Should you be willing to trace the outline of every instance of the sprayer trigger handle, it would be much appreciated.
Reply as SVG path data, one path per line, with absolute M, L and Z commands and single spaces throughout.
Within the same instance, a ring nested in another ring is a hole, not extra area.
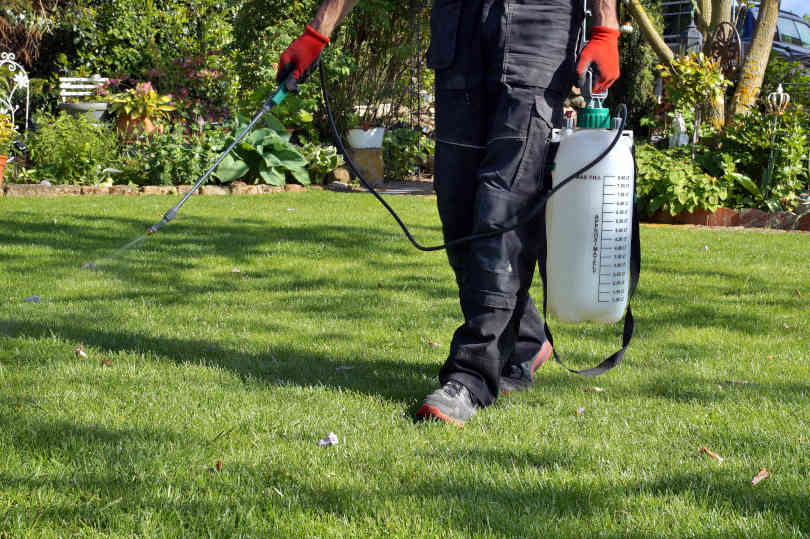
M 298 82 L 291 73 L 285 80 L 282 85 L 287 93 L 297 93 L 299 90 Z

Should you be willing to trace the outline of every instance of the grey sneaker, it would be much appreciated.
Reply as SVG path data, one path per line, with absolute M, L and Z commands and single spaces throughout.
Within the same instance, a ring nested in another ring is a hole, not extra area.
M 476 413 L 477 408 L 468 389 L 460 383 L 454 380 L 449 380 L 442 387 L 428 395 L 415 415 L 424 419 L 436 419 L 462 426 Z
M 531 360 L 520 363 L 515 363 L 507 365 L 499 380 L 499 392 L 503 395 L 513 392 L 527 390 L 534 384 L 534 374 L 540 367 L 548 361 L 552 354 L 552 346 L 546 341 L 536 356 Z

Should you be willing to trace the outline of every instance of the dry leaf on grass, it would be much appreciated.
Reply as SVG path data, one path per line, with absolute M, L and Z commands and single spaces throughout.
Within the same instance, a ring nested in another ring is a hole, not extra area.
M 590 386 L 592 387 L 586 387 L 584 391 L 593 392 L 599 393 L 604 392 L 604 389 L 600 387 L 596 386 Z
M 795 292 L 797 296 L 801 296 L 801 294 L 800 290 L 796 289 Z
M 103 366 L 111 367 L 111 361 L 105 359 L 100 362 L 100 365 Z
M 223 463 L 221 459 L 220 459 L 216 461 L 215 468 L 218 472 L 222 470 L 223 466 Z
M 725 460 L 724 459 L 716 453 L 710 450 L 705 446 L 701 446 L 700 452 L 721 463 Z
M 751 482 L 752 486 L 756 485 L 765 479 L 771 476 L 770 472 L 769 472 L 764 468 L 760 468 L 758 474 L 753 478 Z

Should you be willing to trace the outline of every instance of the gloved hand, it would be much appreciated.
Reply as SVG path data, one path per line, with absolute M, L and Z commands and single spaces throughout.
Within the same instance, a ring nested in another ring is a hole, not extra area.
M 304 33 L 295 40 L 281 55 L 276 79 L 277 83 L 281 83 L 292 73 L 297 83 L 302 83 L 309 75 L 325 45 L 330 42 L 329 38 L 324 36 L 307 24 Z
M 619 30 L 602 26 L 593 26 L 591 30 L 591 38 L 581 53 L 577 68 L 580 89 L 584 85 L 585 73 L 591 64 L 595 64 L 598 76 L 592 90 L 595 93 L 606 91 L 620 76 L 618 45 Z

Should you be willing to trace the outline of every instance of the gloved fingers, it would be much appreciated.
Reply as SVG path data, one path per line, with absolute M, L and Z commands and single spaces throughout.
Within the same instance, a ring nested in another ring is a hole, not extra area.
M 590 58 L 581 58 L 577 68 L 578 79 L 577 84 L 586 100 L 591 98 L 590 93 L 600 93 L 608 90 L 619 77 L 618 73 L 612 76 L 604 76 L 602 70 L 599 69 L 599 64 L 594 61 Z M 593 87 L 589 88 L 587 83 L 589 69 L 593 74 Z
M 303 71 L 296 69 L 294 73 L 296 82 L 300 84 L 304 83 L 314 71 L 318 65 L 321 59 L 321 54 L 319 54 L 310 65 Z
M 600 78 L 596 85 L 594 86 L 593 93 L 599 93 L 607 91 L 615 82 L 618 78 L 602 79 Z

